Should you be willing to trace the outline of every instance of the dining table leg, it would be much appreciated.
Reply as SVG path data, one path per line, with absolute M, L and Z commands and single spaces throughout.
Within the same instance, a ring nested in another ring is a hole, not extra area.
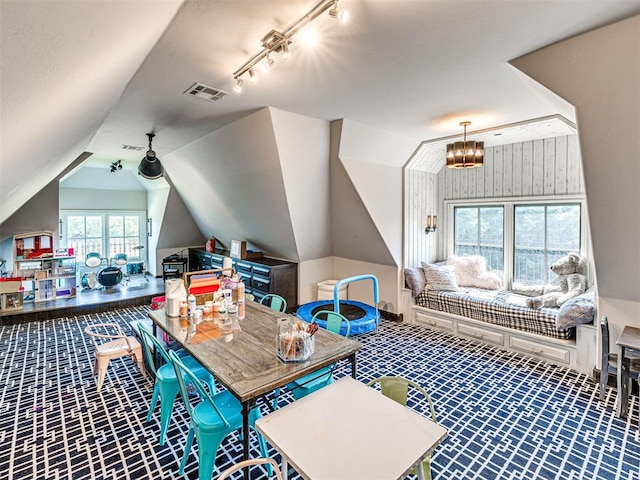
M 357 379 L 356 362 L 356 354 L 354 353 L 349 356 L 349 357 L 351 365 L 351 375 L 353 379 Z
M 616 406 L 616 415 L 620 418 L 626 418 L 628 411 L 629 382 L 630 364 L 630 360 L 626 355 L 625 347 L 620 345 L 619 348 L 617 386 L 618 392 Z
M 242 402 L 243 434 L 242 438 L 243 446 L 243 460 L 249 460 L 249 438 L 250 434 L 249 423 L 249 417 L 251 406 L 251 401 Z M 249 466 L 245 466 L 243 469 L 244 480 L 249 480 L 250 476 L 249 471 Z

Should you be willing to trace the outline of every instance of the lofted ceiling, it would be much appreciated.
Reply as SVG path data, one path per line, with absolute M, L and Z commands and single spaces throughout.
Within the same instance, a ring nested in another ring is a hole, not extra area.
M 161 158 L 262 107 L 269 106 L 318 119 L 331 120 L 344 118 L 422 141 L 458 134 L 460 120 L 472 120 L 470 132 L 556 114 L 562 107 L 550 96 L 541 96 L 535 85 L 508 64 L 510 60 L 555 42 L 640 12 L 640 0 L 515 1 L 511 0 L 340 0 L 340 7 L 350 11 L 350 22 L 344 25 L 324 15 L 310 24 L 320 30 L 319 43 L 312 48 L 303 46 L 297 35 L 291 44 L 292 58 L 284 62 L 277 54 L 271 73 L 254 84 L 247 82 L 241 95 L 233 93 L 215 102 L 183 94 L 195 81 L 232 93 L 232 73 L 260 49 L 260 39 L 272 29 L 284 30 L 313 7 L 317 0 L 166 0 L 150 2 L 144 0 L 79 2 L 75 0 L 38 1 L 1 0 L 1 63 L 0 224 L 84 152 L 92 152 L 87 164 L 96 168 L 121 158 L 129 169 L 135 169 L 142 152 L 122 149 L 122 145 L 146 147 L 146 132 L 155 131 L 154 148 Z

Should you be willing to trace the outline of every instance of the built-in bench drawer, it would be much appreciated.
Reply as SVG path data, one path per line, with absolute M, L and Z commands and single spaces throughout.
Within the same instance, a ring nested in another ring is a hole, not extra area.
M 511 335 L 510 340 L 510 347 L 514 349 L 531 355 L 532 354 L 537 356 L 546 358 L 569 365 L 571 356 L 570 350 L 541 344 Z
M 505 336 L 503 333 L 491 331 L 475 327 L 458 322 L 458 333 L 465 336 L 485 342 L 503 346 L 505 342 Z
M 453 321 L 449 320 L 432 317 L 423 313 L 419 311 L 414 311 L 414 323 L 451 332 L 453 332 Z

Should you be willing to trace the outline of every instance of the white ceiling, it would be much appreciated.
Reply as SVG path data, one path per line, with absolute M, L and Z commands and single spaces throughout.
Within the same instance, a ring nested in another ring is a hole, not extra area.
M 106 1 L 81 2 L 70 0 L 30 2 L 1 0 L 1 74 L 2 128 L 0 170 L 0 223 L 84 151 L 93 152 L 90 164 L 106 166 L 118 158 L 134 169 L 142 153 L 121 150 L 123 144 L 146 146 L 146 132 L 155 130 L 154 148 L 160 158 L 255 110 L 267 105 L 308 116 L 329 120 L 344 118 L 424 141 L 460 133 L 459 121 L 472 120 L 470 132 L 565 112 L 551 96 L 540 96 L 537 88 L 508 64 L 509 60 L 571 36 L 640 13 L 640 0 L 551 1 L 477 0 L 340 0 L 340 6 L 350 11 L 350 21 L 345 27 L 324 15 L 311 24 L 321 30 L 320 43 L 313 49 L 303 47 L 297 35 L 291 44 L 292 58 L 284 62 L 277 54 L 272 72 L 252 86 L 246 81 L 243 93 L 212 102 L 182 94 L 194 81 L 232 92 L 232 73 L 260 48 L 260 39 L 272 29 L 284 30 L 314 6 L 315 0 Z

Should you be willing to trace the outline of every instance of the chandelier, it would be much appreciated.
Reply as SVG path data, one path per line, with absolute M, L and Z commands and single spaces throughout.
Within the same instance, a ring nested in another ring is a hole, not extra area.
M 468 168 L 479 167 L 483 165 L 484 153 L 484 142 L 478 142 L 471 140 L 467 141 L 466 135 L 467 127 L 472 122 L 465 121 L 460 123 L 460 126 L 464 127 L 464 136 L 462 142 L 455 142 L 447 145 L 446 150 L 446 164 L 448 168 Z

